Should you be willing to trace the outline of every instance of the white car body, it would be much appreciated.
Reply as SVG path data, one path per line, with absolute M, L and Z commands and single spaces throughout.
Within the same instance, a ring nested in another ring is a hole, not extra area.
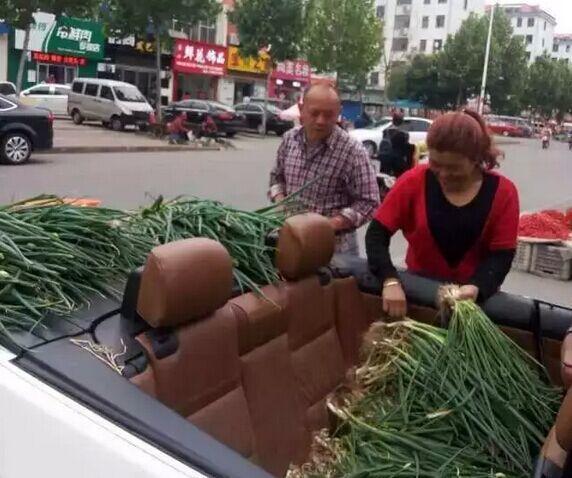
M 363 144 L 373 157 L 376 155 L 379 149 L 383 136 L 384 131 L 392 125 L 390 120 L 378 126 L 362 128 L 352 130 L 349 134 Z M 410 143 L 415 144 L 421 143 L 426 141 L 427 133 L 433 121 L 420 117 L 405 117 L 404 122 L 403 130 L 409 132 Z
M 57 116 L 67 116 L 68 97 L 72 87 L 62 84 L 55 84 L 41 83 L 25 90 L 20 93 L 20 101 L 25 104 L 31 106 L 47 109 Z
M 0 346 L 0 478 L 40 477 L 47 478 L 93 478 L 110 477 L 167 478 L 207 478 L 204 474 L 198 472 L 102 417 L 34 377 L 11 362 L 15 356 Z

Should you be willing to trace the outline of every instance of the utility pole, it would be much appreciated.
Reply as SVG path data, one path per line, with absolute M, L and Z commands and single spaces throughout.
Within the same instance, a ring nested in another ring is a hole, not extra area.
M 487 82 L 489 60 L 493 29 L 493 25 L 495 10 L 498 4 L 496 4 L 491 6 L 490 21 L 487 40 L 485 57 L 481 89 L 479 99 L 478 112 L 482 115 L 484 111 L 485 98 Z

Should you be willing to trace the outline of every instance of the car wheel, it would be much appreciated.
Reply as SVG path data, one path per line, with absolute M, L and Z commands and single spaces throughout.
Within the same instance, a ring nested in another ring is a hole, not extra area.
M 363 145 L 368 153 L 368 154 L 370 157 L 374 157 L 376 155 L 377 149 L 377 148 L 374 142 L 370 141 L 365 141 L 364 140 Z
M 508 137 L 510 135 L 508 131 L 507 132 L 506 130 L 502 132 L 502 134 L 504 137 Z
M 150 131 L 149 130 L 149 125 L 144 123 L 143 123 L 138 126 L 139 131 L 144 132 Z
M 236 132 L 227 132 L 226 135 L 227 138 L 234 138 L 236 136 Z
M 32 152 L 32 145 L 30 140 L 26 134 L 18 132 L 16 133 L 8 133 L 2 141 L 2 144 L 0 152 L 0 158 L 3 163 L 14 165 L 22 164 L 28 161 Z
M 121 131 L 124 129 L 124 125 L 122 119 L 117 116 L 115 116 L 111 118 L 111 122 L 110 122 L 112 130 L 117 131 Z
M 80 125 L 83 123 L 84 119 L 80 112 L 77 110 L 75 110 L 72 114 L 72 119 L 75 125 Z
M 277 130 L 275 131 L 276 135 L 280 137 L 284 135 L 285 131 L 286 130 Z

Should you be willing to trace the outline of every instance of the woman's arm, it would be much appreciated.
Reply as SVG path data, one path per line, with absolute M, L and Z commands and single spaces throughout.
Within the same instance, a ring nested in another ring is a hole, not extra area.
M 474 275 L 468 283 L 474 286 L 478 289 L 478 295 L 477 299 L 480 301 L 485 301 L 497 292 L 498 292 L 501 286 L 510 270 L 515 254 L 515 249 L 492 250 L 478 267 Z
M 370 224 L 367 231 L 365 240 L 368 263 L 371 271 L 382 283 L 386 280 L 392 278 L 398 278 L 397 271 L 392 262 L 389 251 L 390 241 L 393 234 L 383 225 L 378 221 L 374 219 Z

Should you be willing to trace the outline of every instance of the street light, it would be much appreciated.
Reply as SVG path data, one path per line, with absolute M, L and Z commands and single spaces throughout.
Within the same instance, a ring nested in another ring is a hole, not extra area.
M 479 100 L 479 104 L 478 111 L 482 116 L 484 109 L 484 104 L 487 82 L 488 68 L 492 36 L 493 28 L 493 23 L 495 10 L 498 4 L 494 4 L 491 8 L 490 20 L 486 47 L 485 59 L 484 64 L 482 81 L 481 90 Z

